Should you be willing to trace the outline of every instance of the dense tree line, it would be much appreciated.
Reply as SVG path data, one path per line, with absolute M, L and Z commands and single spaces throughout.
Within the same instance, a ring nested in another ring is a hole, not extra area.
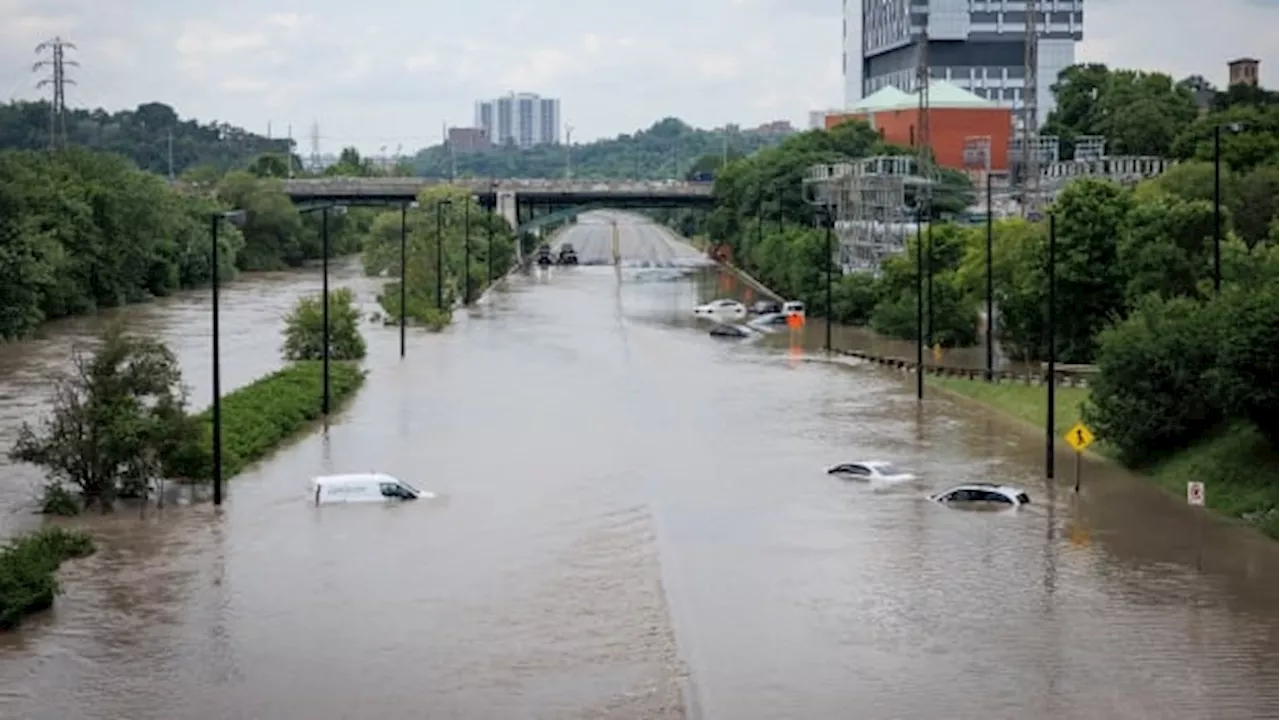
M 171 189 L 160 176 L 140 170 L 122 156 L 74 148 L 64 151 L 0 151 L 0 285 L 0 340 L 27 336 L 43 321 L 170 294 L 176 290 L 207 283 L 211 277 L 210 214 L 236 206 L 248 211 L 243 229 L 223 222 L 219 238 L 222 278 L 229 279 L 239 270 L 264 270 L 296 266 L 321 254 L 319 219 L 314 213 L 304 218 L 274 183 L 243 172 L 228 173 L 216 187 L 184 192 Z M 354 213 L 329 219 L 334 254 L 354 252 L 373 215 Z
M 447 144 L 424 149 L 411 161 L 417 175 L 442 179 L 453 176 L 455 165 L 457 177 L 528 178 L 563 178 L 570 170 L 574 178 L 602 179 L 617 178 L 655 180 L 683 177 L 704 155 L 720 159 L 727 154 L 737 155 L 748 154 L 776 144 L 785 138 L 785 134 L 745 131 L 733 127 L 711 130 L 693 128 L 676 118 L 665 118 L 643 131 L 571 146 L 547 145 L 529 148 L 499 147 L 477 152 L 452 152 Z M 704 169 L 713 170 L 719 168 L 719 161 Z
M 68 141 L 70 145 L 122 155 L 144 170 L 167 176 L 171 168 L 176 176 L 194 168 L 203 167 L 217 174 L 236 168 L 242 168 L 261 153 L 292 153 L 289 139 L 271 139 L 222 122 L 201 123 L 195 120 L 182 120 L 171 106 L 157 102 L 141 104 L 136 109 L 111 112 L 101 109 L 68 109 L 66 121 Z M 48 101 L 30 102 L 18 101 L 0 105 L 0 148 L 36 150 L 48 147 L 50 108 Z M 172 148 L 172 169 L 170 165 L 170 148 Z
M 506 219 L 481 207 L 464 188 L 446 187 L 427 187 L 418 196 L 418 207 L 405 214 L 406 246 L 406 313 L 408 320 L 437 330 L 448 323 L 455 303 L 465 300 L 469 272 L 472 301 L 494 280 L 506 273 L 515 260 L 515 233 Z M 393 211 L 377 215 L 364 242 L 364 264 L 367 275 L 391 277 L 378 301 L 389 321 L 398 321 L 400 314 L 400 260 L 401 212 Z M 437 256 L 444 275 L 437 275 Z M 437 303 L 437 286 L 441 289 L 441 303 Z
M 1107 138 L 1109 155 L 1148 155 L 1180 160 L 1212 160 L 1213 127 L 1222 127 L 1221 157 L 1225 165 L 1237 172 L 1246 172 L 1260 165 L 1274 165 L 1277 157 L 1277 96 L 1274 91 L 1240 85 L 1219 92 L 1201 78 L 1192 77 L 1176 83 L 1166 74 L 1109 68 L 1101 63 L 1071 66 L 1061 73 L 1053 87 L 1057 104 L 1041 132 L 1061 138 L 1065 157 L 1070 157 L 1076 138 L 1087 134 Z M 1209 95 L 1206 108 L 1197 103 L 1196 91 Z

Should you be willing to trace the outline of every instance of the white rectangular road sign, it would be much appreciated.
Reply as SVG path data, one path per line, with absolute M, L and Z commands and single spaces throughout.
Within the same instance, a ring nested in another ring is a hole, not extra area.
M 1204 483 L 1192 481 L 1187 483 L 1187 501 L 1189 505 L 1198 506 L 1204 506 L 1205 502 L 1205 492 Z

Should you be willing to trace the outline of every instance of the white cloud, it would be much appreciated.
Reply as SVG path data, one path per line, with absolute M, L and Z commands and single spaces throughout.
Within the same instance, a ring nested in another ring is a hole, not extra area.
M 351 143 L 366 149 L 401 143 L 410 148 L 438 141 L 440 123 L 470 123 L 474 100 L 514 90 L 561 97 L 564 116 L 582 139 L 634 131 L 670 114 L 704 127 L 729 122 L 751 125 L 785 117 L 802 126 L 809 110 L 842 102 L 840 4 L 831 0 L 651 0 L 637 4 L 595 0 L 490 0 L 485 4 L 318 0 L 229 0 L 206 4 L 154 0 L 0 0 L 0 91 L 23 98 L 38 97 L 31 65 L 36 44 L 57 34 L 78 44 L 71 102 L 119 108 L 155 100 L 167 102 L 185 116 L 236 123 L 259 131 L 293 125 L 300 134 L 316 118 L 327 150 Z M 1226 60 L 1243 54 L 1263 58 L 1263 83 L 1276 86 L 1278 11 L 1274 0 L 1089 0 L 1086 6 L 1086 39 L 1077 50 L 1078 60 L 1167 71 L 1178 77 L 1196 72 L 1223 84 Z

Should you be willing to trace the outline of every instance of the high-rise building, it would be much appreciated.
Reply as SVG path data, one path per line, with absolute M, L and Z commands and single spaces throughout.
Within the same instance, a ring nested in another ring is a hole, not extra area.
M 513 145 L 524 148 L 542 144 L 557 144 L 560 140 L 560 99 L 544 98 L 532 93 L 511 93 L 506 96 L 491 100 L 476 102 L 475 126 L 485 131 L 488 137 L 497 145 Z
M 1026 0 L 844 0 L 844 50 L 845 100 L 847 107 L 888 84 L 908 92 L 916 91 L 920 33 L 927 31 L 927 50 L 931 79 L 943 80 L 1011 108 L 1020 108 L 1025 75 Z M 1075 63 L 1075 43 L 1083 38 L 1083 0 L 1039 0 L 1037 14 L 1037 116 L 1042 124 L 1054 105 L 1051 87 L 1061 71 Z

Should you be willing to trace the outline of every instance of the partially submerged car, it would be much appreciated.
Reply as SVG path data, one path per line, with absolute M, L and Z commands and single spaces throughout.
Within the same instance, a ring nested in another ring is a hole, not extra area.
M 916 479 L 916 475 L 905 471 L 886 461 L 872 460 L 865 461 L 842 463 L 828 469 L 828 474 L 851 480 L 886 482 L 903 482 Z
M 312 481 L 312 494 L 315 504 L 363 502 L 381 502 L 430 498 L 434 497 L 433 493 L 420 490 L 390 475 L 382 473 L 360 473 L 356 474 L 341 474 L 315 477 Z
M 741 339 L 755 336 L 752 332 L 743 326 L 739 325 L 724 323 L 718 323 L 708 332 L 712 337 L 733 338 Z
M 750 309 L 750 313 L 756 315 L 767 315 L 782 312 L 782 305 L 778 302 L 770 300 L 759 300 L 752 304 Z
M 975 482 L 956 486 L 931 496 L 931 500 L 948 505 L 999 507 L 1011 508 L 1029 504 L 1031 500 L 1025 491 L 1013 486 L 982 482 Z
M 714 317 L 743 318 L 747 315 L 746 307 L 739 301 L 728 299 L 717 299 L 703 305 L 695 307 L 694 312 L 695 316 Z
M 555 260 L 548 245 L 543 244 L 538 247 L 535 252 L 535 262 L 540 266 L 548 266 L 554 264 Z

